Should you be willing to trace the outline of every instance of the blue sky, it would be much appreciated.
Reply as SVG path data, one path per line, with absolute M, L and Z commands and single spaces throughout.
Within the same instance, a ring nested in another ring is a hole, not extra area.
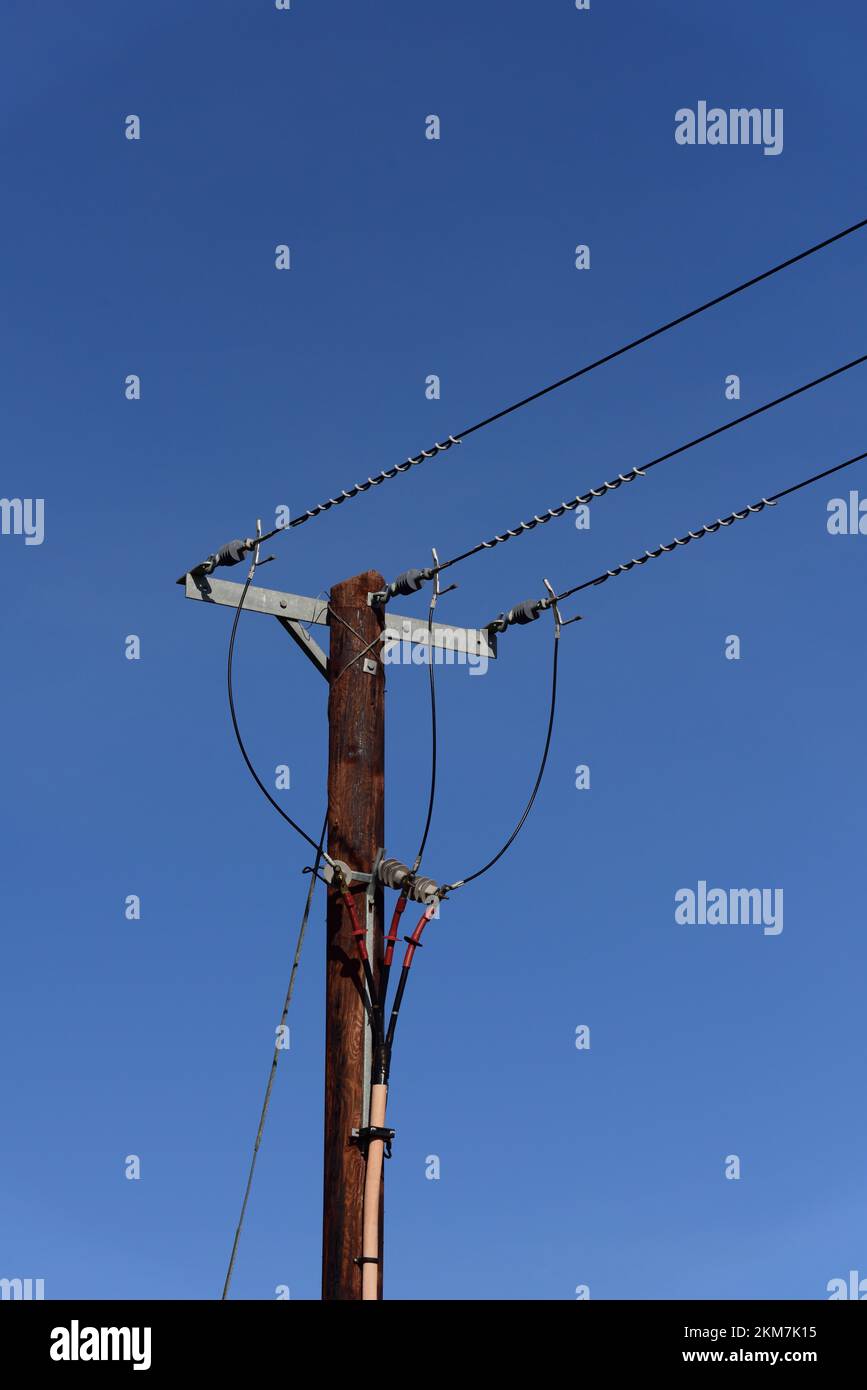
M 620 0 L 418 5 L 202 0 L 130 6 L 9 2 L 3 19 L 3 495 L 45 498 L 45 543 L 0 535 L 4 655 L 2 1107 L 4 1127 L 0 1276 L 44 1277 L 47 1297 L 217 1297 L 221 1288 L 303 899 L 308 853 L 253 789 L 231 739 L 223 680 L 230 613 L 184 602 L 176 575 L 282 503 L 297 513 L 863 216 L 863 9 L 795 0 L 693 6 Z M 586 595 L 563 639 L 559 717 L 538 807 L 507 860 L 447 905 L 412 976 L 396 1050 L 389 1120 L 399 1132 L 387 1177 L 386 1294 L 413 1299 L 571 1299 L 581 1284 L 596 1298 L 823 1298 L 828 1280 L 867 1267 L 867 1126 L 860 1101 L 864 1069 L 864 536 L 829 537 L 827 501 L 867 485 L 865 468 Z M 863 233 L 476 436 L 436 461 L 278 540 L 264 583 L 312 595 L 365 568 L 394 572 L 466 547 L 865 351 Z M 863 368 L 667 465 L 595 506 L 586 532 L 567 517 L 461 567 L 441 615 L 469 626 L 540 590 L 543 575 L 561 588 L 866 448 Z M 524 805 L 545 731 L 550 625 L 508 632 L 486 677 L 440 672 L 440 793 L 425 868 L 440 879 L 461 878 L 497 848 Z M 317 898 L 233 1288 L 236 1298 L 319 1296 L 324 903 Z M 324 813 L 325 688 L 274 623 L 249 617 L 238 638 L 238 707 L 258 766 L 291 765 L 285 808 L 313 831 Z M 392 667 L 388 678 L 387 849 L 411 858 L 427 800 L 426 672 Z M 785 149 L 678 146 L 674 112 L 699 103 L 784 109 Z M 675 892 L 698 885 L 784 888 L 785 930 L 676 924 Z M 738 405 L 723 397 L 728 373 L 742 378 Z M 127 114 L 141 116 L 141 141 L 123 138 Z M 279 243 L 291 246 L 292 271 L 273 268 Z M 590 271 L 574 269 L 576 244 L 591 246 Z M 125 921 L 124 900 L 141 895 L 141 921 Z M 141 1156 L 141 1180 L 124 1178 L 125 1155 Z M 141 400 L 124 399 L 127 374 L 141 376 Z M 124 659 L 127 635 L 141 637 L 141 660 Z M 441 140 L 424 139 L 428 114 L 440 115 Z M 576 765 L 590 765 L 591 789 L 575 789 Z M 441 400 L 424 398 L 430 373 L 441 376 Z M 728 635 L 741 637 L 741 660 L 724 657 Z

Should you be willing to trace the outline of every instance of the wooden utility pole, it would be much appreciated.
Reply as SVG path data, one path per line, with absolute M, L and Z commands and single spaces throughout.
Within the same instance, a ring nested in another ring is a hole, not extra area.
M 328 816 L 328 854 L 358 872 L 370 874 L 377 850 L 384 844 L 384 676 L 378 639 L 383 627 L 382 610 L 368 605 L 368 594 L 384 588 L 383 576 L 372 570 L 332 586 L 330 601 Z M 362 1216 L 365 1162 L 363 1150 L 352 1139 L 352 1131 L 363 1126 L 366 1082 L 364 1071 L 366 1017 L 363 1002 L 363 979 L 348 912 L 339 893 L 329 891 L 327 910 L 323 1259 L 322 1297 L 326 1300 L 360 1300 L 363 1275 L 355 1259 L 362 1253 Z M 381 889 L 375 891 L 372 940 L 368 948 L 375 979 L 378 985 L 383 939 Z M 360 921 L 365 922 L 364 884 L 353 893 Z
M 367 603 L 370 592 L 386 597 L 383 577 L 372 570 L 333 586 L 330 601 L 219 579 L 213 571 L 256 548 L 257 540 L 232 542 L 180 577 L 187 598 L 206 604 L 259 613 L 276 619 L 316 671 L 329 682 L 328 852 L 332 885 L 328 891 L 326 969 L 326 1052 L 324 1144 L 323 1296 L 324 1300 L 361 1300 L 363 1270 L 355 1261 L 365 1256 L 368 1274 L 366 1298 L 382 1297 L 382 1182 L 378 1172 L 386 1139 L 382 1028 L 373 1108 L 368 1102 L 374 1047 L 364 1008 L 363 975 L 351 915 L 342 896 L 343 876 L 334 872 L 338 860 L 353 874 L 372 876 L 378 849 L 384 849 L 384 673 L 380 637 L 386 632 L 389 641 L 495 659 L 497 640 L 491 629 L 462 628 L 407 615 Z M 353 881 L 350 896 L 378 991 L 383 953 L 382 891 L 377 882 Z M 379 1186 L 379 1227 L 368 1222 L 367 1247 L 364 1241 L 363 1207 L 366 1171 L 373 1194 Z M 385 858 L 381 879 L 397 892 L 411 871 L 395 859 Z M 327 657 L 309 629 L 313 624 L 330 627 L 330 653 Z M 364 1143 L 353 1142 L 353 1131 L 364 1130 L 371 1150 L 368 1171 Z M 249 770 L 269 801 L 274 801 L 248 761 Z M 409 896 L 426 903 L 416 882 Z M 436 885 L 424 878 L 419 882 L 436 892 Z M 377 1265 L 375 1286 L 369 1272 Z M 378 1260 L 372 1255 L 379 1237 Z M 306 832 L 290 821 L 311 844 Z M 393 1002 L 400 1003 L 400 984 Z

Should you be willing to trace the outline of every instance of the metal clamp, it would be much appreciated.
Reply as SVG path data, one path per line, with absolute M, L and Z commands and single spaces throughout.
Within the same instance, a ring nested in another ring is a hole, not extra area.
M 354 870 L 344 861 L 338 860 L 333 860 L 332 864 L 323 866 L 322 875 L 326 883 L 343 891 L 348 891 L 354 882 L 369 884 L 372 880 L 373 874 Z
M 351 1140 L 361 1148 L 366 1159 L 370 1141 L 382 1140 L 385 1147 L 385 1157 L 389 1160 L 392 1156 L 392 1142 L 395 1137 L 395 1129 L 370 1125 L 352 1130 Z

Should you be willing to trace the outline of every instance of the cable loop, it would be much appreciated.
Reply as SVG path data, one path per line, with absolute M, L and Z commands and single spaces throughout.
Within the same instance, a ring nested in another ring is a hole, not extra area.
M 444 885 L 439 894 L 441 899 L 448 893 L 466 885 L 482 876 L 502 858 L 514 842 L 524 825 L 534 805 L 546 767 L 552 736 L 556 709 L 558 666 L 560 634 L 562 625 L 558 606 L 559 600 L 546 578 L 544 582 L 550 597 L 539 601 L 538 608 L 551 607 L 554 621 L 551 693 L 549 713 L 545 742 L 540 764 L 533 788 L 525 808 L 514 830 L 500 849 L 489 861 L 476 871 L 453 883 Z

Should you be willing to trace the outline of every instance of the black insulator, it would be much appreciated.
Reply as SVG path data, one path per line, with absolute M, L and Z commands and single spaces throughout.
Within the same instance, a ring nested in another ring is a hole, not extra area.
M 539 600 L 528 600 L 515 606 L 506 613 L 501 613 L 496 618 L 486 625 L 486 631 L 500 633 L 505 632 L 508 627 L 514 624 L 525 625 L 537 619 L 544 603 Z
M 227 543 L 204 561 L 192 568 L 188 573 L 195 579 L 211 574 L 218 566 L 232 566 L 239 563 L 243 559 L 245 554 L 254 549 L 256 542 L 250 539 L 236 539 Z M 179 582 L 184 582 L 182 578 Z
M 231 566 L 241 562 L 249 547 L 248 542 L 244 539 L 236 539 L 221 547 L 211 559 L 215 567 L 220 566 Z
M 391 595 L 408 595 L 416 592 L 422 588 L 423 584 L 431 578 L 431 570 L 423 569 L 411 569 L 400 574 L 388 587 Z
M 524 625 L 537 619 L 540 611 L 540 600 L 527 600 L 512 608 L 507 616 L 509 625 L 515 624 Z

